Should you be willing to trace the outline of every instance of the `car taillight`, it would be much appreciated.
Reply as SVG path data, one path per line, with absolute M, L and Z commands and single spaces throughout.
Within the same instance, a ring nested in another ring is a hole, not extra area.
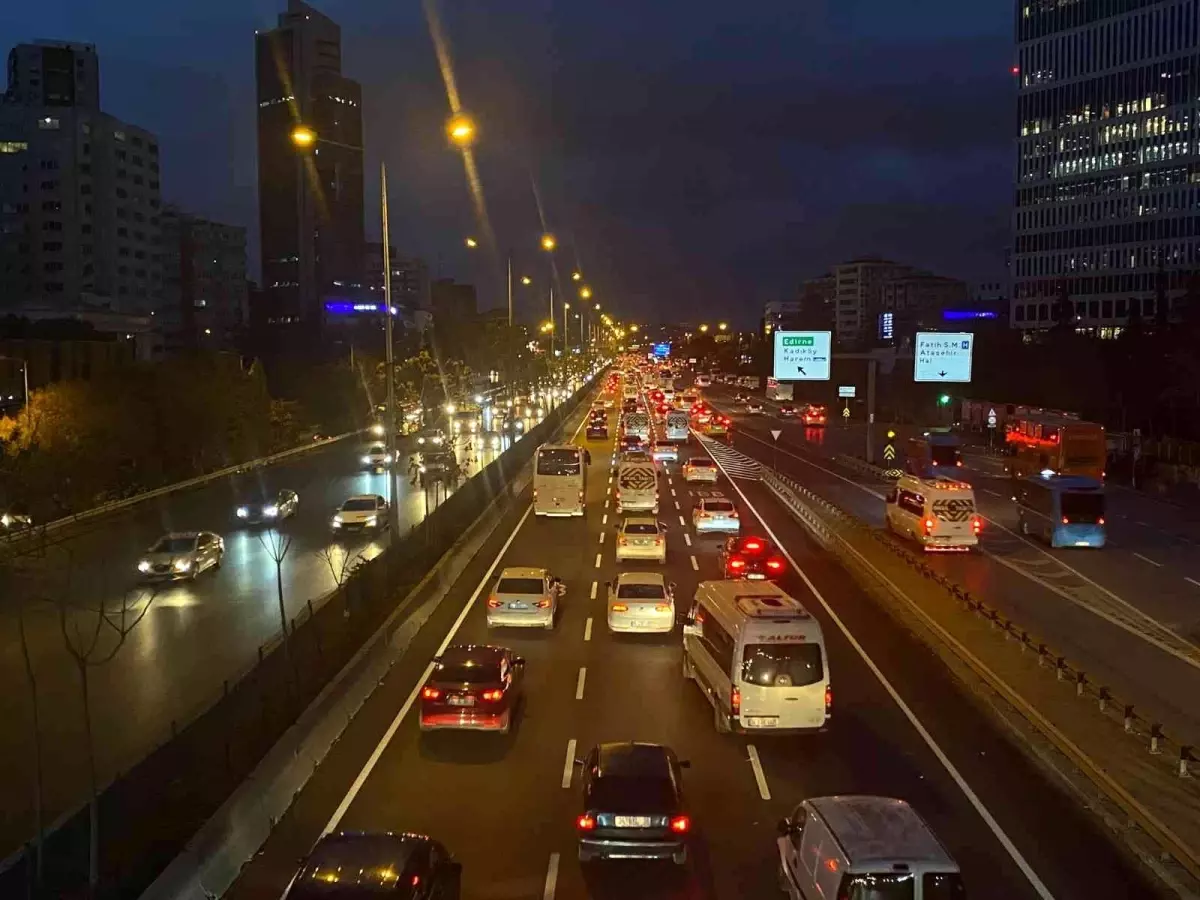
M 1101 525 L 1105 525 L 1105 521 L 1104 517 L 1099 517 L 1098 520 L 1097 524 Z
M 735 687 L 731 689 L 730 701 L 731 711 L 734 716 L 740 715 L 740 701 L 741 703 L 740 690 Z
M 627 539 L 623 534 L 618 537 L 618 545 L 625 545 L 628 543 Z
M 754 540 L 749 540 L 743 545 L 745 550 L 750 551 L 757 551 L 762 549 L 762 543 Z
M 585 814 L 577 817 L 576 824 L 577 830 L 582 831 L 591 831 L 595 829 L 596 825 L 595 817 Z
M 584 492 L 585 491 L 581 490 L 578 493 L 578 498 L 580 502 L 584 502 Z
M 429 686 L 425 686 L 422 691 L 422 699 L 429 700 L 435 700 L 441 697 L 441 691 L 435 687 Z
M 1062 518 L 1062 524 L 1065 525 L 1069 524 L 1069 520 L 1068 517 L 1064 516 Z
M 611 611 L 616 612 L 628 612 L 628 605 L 623 603 L 616 603 L 611 606 Z
M 690 830 L 690 820 L 688 816 L 684 815 L 675 816 L 670 819 L 670 829 L 673 833 L 684 834 Z
M 827 686 L 825 690 L 825 710 L 827 717 L 831 711 L 832 703 L 832 690 L 831 686 Z
M 490 701 L 498 701 L 502 699 L 504 695 L 503 690 L 499 689 L 485 690 L 481 695 L 483 700 Z
M 972 521 L 972 527 L 975 533 L 979 533 L 982 528 L 982 521 L 979 517 L 975 517 Z
M 655 606 L 656 612 L 662 613 L 671 612 L 671 605 L 664 603 L 660 603 Z
M 502 607 L 502 602 L 499 598 L 494 595 L 489 597 L 487 603 L 488 607 L 493 609 Z
M 545 609 L 551 607 L 551 601 L 548 599 L 541 599 L 536 602 L 535 607 L 541 609 Z
M 655 537 L 655 544 L 658 545 L 663 543 L 664 539 L 663 535 L 659 535 Z
M 731 559 L 728 566 L 732 569 L 741 569 L 745 568 L 746 564 L 745 560 L 739 559 Z
M 962 467 L 963 465 L 963 461 L 959 460 L 955 462 L 957 467 Z
M 924 522 L 924 527 L 926 534 L 931 534 L 935 526 L 935 521 L 931 518 L 927 518 Z
M 779 571 L 783 568 L 783 564 L 782 560 L 776 559 L 769 559 L 766 564 L 768 568 L 775 571 Z

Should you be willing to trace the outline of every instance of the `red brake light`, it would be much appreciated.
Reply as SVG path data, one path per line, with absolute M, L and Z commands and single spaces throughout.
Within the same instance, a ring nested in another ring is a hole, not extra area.
M 482 699 L 489 701 L 498 701 L 502 699 L 504 695 L 503 689 L 493 689 L 482 692 Z
M 1062 524 L 1066 525 L 1070 523 L 1069 522 L 1068 517 L 1064 516 L 1062 518 Z
M 577 817 L 576 824 L 578 831 L 591 831 L 595 829 L 596 825 L 596 821 L 593 816 L 585 814 Z
M 776 570 L 781 570 L 783 567 L 783 562 L 778 559 L 769 559 L 766 564 L 769 569 Z
M 492 595 L 487 602 L 488 607 L 494 609 L 502 607 L 502 602 L 494 595 Z
M 748 540 L 743 544 L 743 549 L 750 551 L 757 551 L 762 549 L 762 542 L 755 540 Z
M 1100 517 L 1097 524 L 1102 525 L 1106 524 L 1105 523 L 1105 519 L 1102 517 Z
M 672 832 L 679 834 L 684 834 L 688 832 L 690 828 L 690 818 L 685 815 L 681 815 L 670 818 L 670 828 Z
M 961 467 L 963 466 L 963 462 L 961 460 L 957 460 L 959 461 L 956 461 L 956 466 Z
M 832 688 L 827 685 L 825 692 L 825 707 L 826 715 L 828 716 L 831 710 L 832 702 Z
M 541 609 L 545 609 L 550 607 L 551 603 L 550 599 L 543 599 L 536 602 L 535 607 Z
M 973 530 L 977 533 L 982 530 L 982 521 L 979 517 L 975 517 L 972 521 L 972 526 Z
M 422 691 L 422 698 L 426 700 L 435 700 L 441 697 L 441 691 L 435 687 L 429 686 L 425 686 Z
M 740 695 L 740 690 L 735 687 L 731 689 L 730 702 L 732 715 L 740 715 L 740 704 L 741 700 Z
M 729 566 L 732 569 L 741 569 L 745 567 L 746 563 L 743 559 L 730 559 Z
M 924 527 L 927 534 L 932 533 L 935 526 L 935 521 L 931 518 L 927 518 L 924 522 Z

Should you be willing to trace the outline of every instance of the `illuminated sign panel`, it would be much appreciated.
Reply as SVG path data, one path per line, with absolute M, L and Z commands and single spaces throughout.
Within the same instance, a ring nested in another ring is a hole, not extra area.
M 780 381 L 826 381 L 830 379 L 831 353 L 831 331 L 775 331 L 774 336 L 774 367 L 773 376 Z

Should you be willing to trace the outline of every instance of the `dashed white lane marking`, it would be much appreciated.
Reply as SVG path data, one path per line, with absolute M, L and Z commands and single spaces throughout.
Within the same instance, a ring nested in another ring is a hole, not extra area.
M 555 852 L 550 854 L 549 862 L 543 892 L 543 900 L 554 900 L 556 889 L 558 874 L 560 854 Z
M 674 503 L 676 509 L 679 510 L 681 509 L 680 503 L 677 499 Z
M 679 519 L 680 524 L 682 527 L 686 527 L 686 523 L 683 516 L 681 515 L 680 514 Z
M 685 531 L 684 536 L 685 542 L 687 546 L 692 547 L 692 540 L 690 534 Z
M 561 785 L 563 789 L 570 788 L 574 769 L 574 763 L 576 751 L 576 739 L 573 738 L 568 741 Z
M 608 515 L 609 514 L 605 513 L 602 518 L 602 525 L 606 525 L 608 520 Z
M 991 489 L 983 488 L 984 493 L 997 497 L 1004 499 L 1004 495 Z
M 771 796 L 764 772 L 759 757 L 756 747 L 752 744 L 747 744 L 747 750 L 750 763 L 761 799 L 769 801 Z
M 577 679 L 576 696 L 575 694 L 577 700 L 582 700 L 584 695 L 586 678 L 586 667 L 580 667 Z
M 1135 552 L 1132 555 L 1146 563 L 1159 568 L 1163 567 L 1163 564 L 1149 558 L 1139 553 Z
M 601 568 L 601 554 L 597 553 L 595 560 L 595 568 Z
M 590 599 L 596 599 L 598 587 L 598 583 L 594 580 L 591 584 L 590 593 Z
M 591 638 L 593 619 L 590 617 L 586 619 L 584 633 L 584 642 L 590 642 Z
M 694 571 L 699 571 L 698 563 L 696 558 L 693 554 L 690 558 L 691 565 Z
M 599 535 L 599 544 L 603 545 L 605 536 L 605 532 L 601 531 Z
M 1184 580 L 1200 588 L 1200 582 L 1190 577 L 1185 576 Z
M 677 496 L 676 491 L 673 487 L 671 490 L 671 495 L 674 496 L 672 497 Z
M 606 510 L 609 506 L 609 500 L 606 496 L 606 498 L 604 502 L 604 507 Z

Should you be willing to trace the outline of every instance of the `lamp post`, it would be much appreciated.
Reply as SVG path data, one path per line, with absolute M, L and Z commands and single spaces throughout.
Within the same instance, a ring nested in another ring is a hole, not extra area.
M 571 305 L 568 301 L 562 304 L 563 310 L 563 347 L 564 359 L 568 354 L 568 346 L 567 342 L 568 326 L 568 315 Z
M 0 360 L 20 363 L 23 375 L 23 395 L 22 410 L 27 409 L 29 402 L 29 387 L 28 364 L 26 360 L 20 358 L 8 356 L 0 356 Z
M 393 464 L 388 468 L 389 498 L 389 526 L 395 526 L 398 514 L 397 493 L 397 472 L 399 468 L 396 456 L 396 437 L 397 429 L 395 400 L 393 334 L 393 311 L 391 285 L 388 202 L 386 163 L 381 162 L 381 191 L 382 243 L 384 267 L 386 368 L 387 372 L 386 398 L 387 408 L 387 452 Z M 395 528 L 390 528 L 391 535 L 396 533 Z

